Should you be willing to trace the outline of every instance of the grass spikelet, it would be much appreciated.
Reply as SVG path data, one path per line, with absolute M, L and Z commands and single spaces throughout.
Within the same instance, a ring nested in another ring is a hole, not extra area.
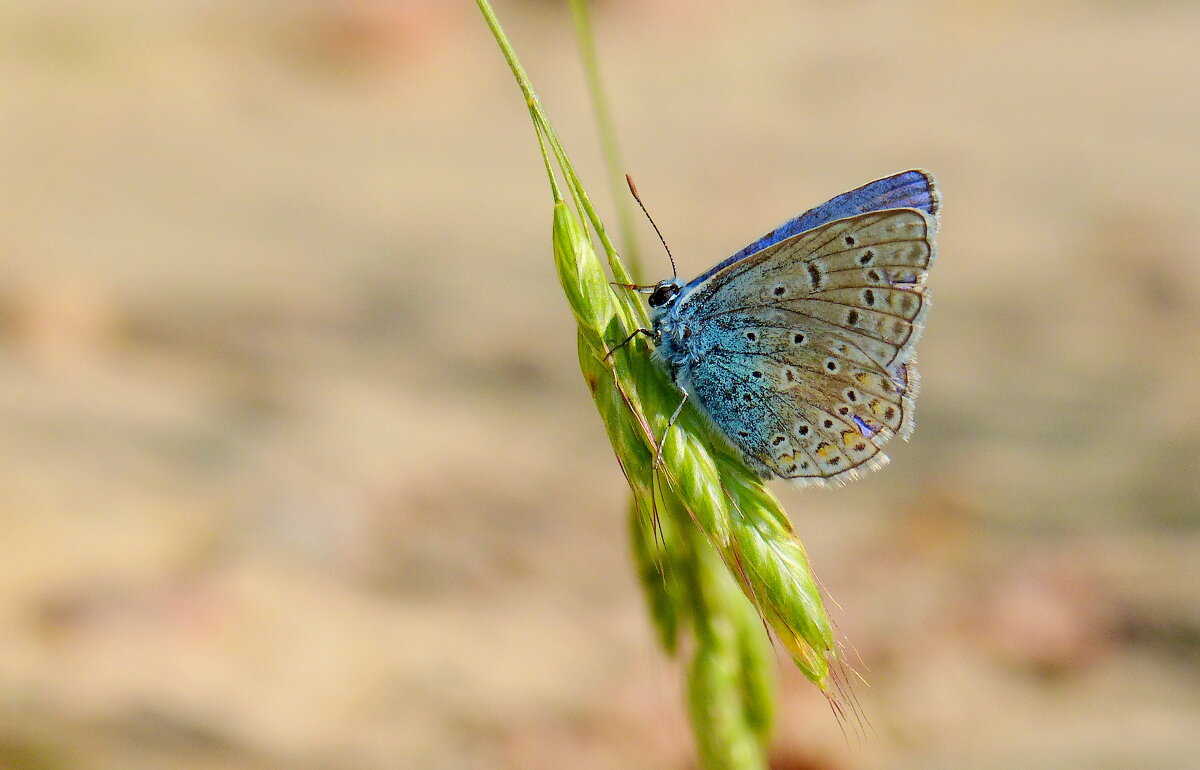
M 620 344 L 649 323 L 645 306 L 631 291 L 612 288 L 592 240 L 599 240 L 613 282 L 633 283 L 487 0 L 476 0 L 524 95 L 544 160 L 552 198 L 552 243 L 555 268 L 578 330 L 578 354 L 581 370 L 632 494 L 629 521 L 633 557 L 660 641 L 668 653 L 687 655 L 688 707 L 702 764 L 710 768 L 765 768 L 773 707 L 773 656 L 763 623 L 770 627 L 803 673 L 832 699 L 830 664 L 839 662 L 831 625 L 807 557 L 778 501 L 689 402 L 670 431 L 667 422 L 683 397 L 652 359 L 652 348 L 642 335 Z M 589 30 L 583 0 L 570 0 L 580 30 Z M 611 166 L 615 166 L 615 141 L 605 140 Z M 593 89 L 600 79 L 591 73 Z

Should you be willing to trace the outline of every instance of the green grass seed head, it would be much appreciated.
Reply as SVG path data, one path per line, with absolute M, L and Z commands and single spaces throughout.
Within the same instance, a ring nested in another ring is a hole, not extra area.
M 667 423 L 683 396 L 652 358 L 652 345 L 641 335 L 614 351 L 632 332 L 649 324 L 647 310 L 635 293 L 612 286 L 593 245 L 592 234 L 600 241 L 615 281 L 625 284 L 632 280 L 607 234 L 487 0 L 476 0 L 526 98 L 546 166 L 554 202 L 552 244 L 555 268 L 578 330 L 578 354 L 581 370 L 632 494 L 629 518 L 634 560 L 660 641 L 669 653 L 687 652 L 688 660 L 688 704 L 702 763 L 710 768 L 764 768 L 773 707 L 773 655 L 763 627 L 765 620 L 804 674 L 829 695 L 831 663 L 838 663 L 831 625 L 807 557 L 778 501 L 726 441 L 715 435 L 693 403 L 687 404 L 670 430 Z M 560 174 L 573 207 L 563 198 L 556 176 Z M 576 1 L 577 20 L 587 9 Z M 680 643 L 686 632 L 694 644 Z

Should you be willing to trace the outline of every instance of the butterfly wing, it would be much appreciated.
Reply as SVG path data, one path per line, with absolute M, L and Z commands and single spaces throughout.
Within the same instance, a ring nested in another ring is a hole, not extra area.
M 702 409 L 760 473 L 814 483 L 847 480 L 860 470 L 876 468 L 887 461 L 879 448 L 894 434 L 905 436 L 911 431 L 917 379 L 912 353 L 928 304 L 924 281 L 935 254 L 933 218 L 919 209 L 894 209 L 844 218 L 782 241 L 719 270 L 680 298 L 679 325 L 691 330 L 691 362 L 683 367 L 681 385 L 693 392 Z
M 867 212 L 901 208 L 917 209 L 929 214 L 935 226 L 940 209 L 940 197 L 931 173 L 923 170 L 910 170 L 871 182 L 856 189 L 842 194 L 786 222 L 731 256 L 691 283 L 698 284 L 725 267 L 782 241 L 829 222 Z

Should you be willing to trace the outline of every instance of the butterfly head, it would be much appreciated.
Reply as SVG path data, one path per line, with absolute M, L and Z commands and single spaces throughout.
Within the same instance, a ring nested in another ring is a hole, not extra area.
M 679 283 L 674 279 L 668 279 L 659 282 L 651 292 L 647 303 L 653 308 L 668 308 L 675 303 L 681 290 Z

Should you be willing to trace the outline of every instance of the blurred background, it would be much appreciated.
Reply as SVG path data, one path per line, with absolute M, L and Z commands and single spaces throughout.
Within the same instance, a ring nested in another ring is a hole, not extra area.
M 691 768 L 693 762 L 678 665 L 657 651 L 627 554 L 624 484 L 575 364 L 574 330 L 550 263 L 550 200 L 523 102 L 473 3 L 441 0 L 2 0 L 0 12 L 0 768 Z M 853 2 L 610 0 L 593 6 L 600 51 L 628 166 L 689 277 L 786 219 L 842 191 L 914 165 L 937 172 L 945 200 L 915 437 L 885 470 L 839 490 L 801 492 L 776 483 L 870 685 L 857 688 L 876 735 L 847 742 L 821 696 L 783 659 L 776 768 L 1195 768 L 1200 757 L 1200 257 L 1189 229 L 1200 227 L 1200 4 L 1184 2 Z M 558 1 L 496 0 L 501 17 L 602 211 L 612 213 L 569 17 Z M 650 277 L 669 272 L 647 226 L 638 225 Z

